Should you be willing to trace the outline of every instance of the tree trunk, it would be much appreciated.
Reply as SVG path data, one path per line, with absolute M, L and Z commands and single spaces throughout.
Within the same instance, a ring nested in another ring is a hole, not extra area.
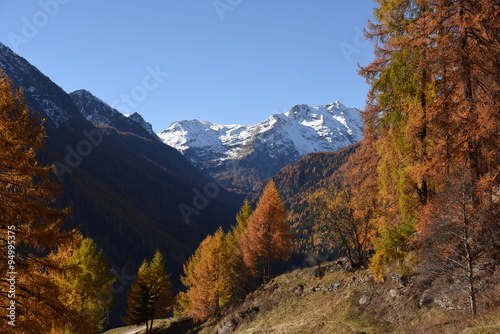
M 426 110 L 427 106 L 427 102 L 425 92 L 426 86 L 429 80 L 427 72 L 425 68 L 423 69 L 421 87 L 422 90 L 420 98 L 420 102 L 423 114 L 422 117 L 422 127 L 420 131 L 419 137 L 422 153 L 421 151 L 420 162 L 423 165 L 425 162 L 427 154 L 426 140 L 427 134 L 427 114 Z M 420 206 L 425 206 L 427 203 L 428 196 L 427 177 L 424 175 L 420 185 L 417 189 L 419 200 Z M 426 58 L 425 57 L 425 51 L 422 57 Z
M 154 302 L 151 306 L 151 323 L 149 327 L 149 333 L 152 333 L 153 324 L 155 316 L 155 304 Z
M 477 312 L 476 297 L 474 281 L 474 270 L 473 272 L 474 267 L 473 260 L 470 248 L 470 246 L 467 242 L 467 256 L 468 264 L 467 262 L 468 268 L 468 279 L 470 302 L 471 312 L 472 316 L 475 316 Z
M 266 284 L 269 280 L 270 276 L 270 260 L 268 259 L 265 260 L 264 271 L 264 281 Z

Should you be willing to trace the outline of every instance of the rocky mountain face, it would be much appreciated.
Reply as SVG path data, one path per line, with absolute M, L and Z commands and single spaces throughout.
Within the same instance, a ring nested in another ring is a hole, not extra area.
M 331 104 L 315 107 L 304 105 L 297 105 L 287 112 L 273 115 L 259 124 L 247 126 L 243 125 L 223 125 L 197 120 L 175 122 L 159 135 L 163 142 L 177 149 L 195 165 L 202 169 L 206 174 L 213 177 L 234 190 L 244 192 L 256 192 L 264 180 L 274 175 L 287 165 L 295 162 L 308 153 L 319 151 L 334 151 L 362 140 L 362 123 L 358 109 L 349 108 L 337 101 Z
M 88 91 L 86 90 L 78 90 L 69 94 L 72 100 L 75 104 L 82 115 L 95 126 L 110 126 L 122 132 L 133 133 L 146 138 L 158 140 L 157 136 L 152 129 L 152 125 L 144 120 L 141 115 L 137 113 L 124 115 L 101 100 Z
M 117 296 L 116 311 L 112 312 L 112 321 L 117 324 L 124 306 L 125 294 L 130 282 L 123 279 L 134 275 L 144 258 L 151 258 L 157 248 L 162 252 L 173 280 L 177 280 L 182 271 L 182 266 L 206 235 L 214 232 L 220 225 L 227 229 L 233 222 L 237 211 L 242 203 L 242 199 L 233 193 L 229 193 L 203 174 L 175 149 L 161 142 L 146 122 L 138 115 L 123 116 L 87 91 L 79 91 L 68 94 L 28 62 L 0 43 L 0 67 L 13 81 L 17 88 L 22 87 L 30 110 L 39 112 L 41 118 L 45 119 L 46 139 L 44 149 L 40 156 L 41 164 L 54 164 L 58 169 L 57 177 L 64 187 L 60 202 L 61 208 L 72 204 L 72 214 L 67 224 L 67 228 L 79 227 L 84 236 L 93 238 L 106 255 L 110 263 L 121 276 Z

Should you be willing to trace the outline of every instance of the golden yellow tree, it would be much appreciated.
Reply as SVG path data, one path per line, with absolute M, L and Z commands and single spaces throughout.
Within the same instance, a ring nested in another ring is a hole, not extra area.
M 335 250 L 345 254 L 349 260 L 353 269 L 362 267 L 368 265 L 368 249 L 372 248 L 371 239 L 374 235 L 375 229 L 373 215 L 375 208 L 371 203 L 363 198 L 355 196 L 350 188 L 347 185 L 343 184 L 332 190 L 320 190 L 311 196 L 311 206 L 318 223 L 314 229 L 319 232 L 321 238 Z
M 174 308 L 174 316 L 179 316 L 187 314 L 190 312 L 191 305 L 190 294 L 190 290 L 194 283 L 195 269 L 199 262 L 201 257 L 201 247 L 198 247 L 195 252 L 188 260 L 183 266 L 184 275 L 180 279 L 183 285 L 188 289 L 186 293 L 182 291 L 177 295 L 176 300 L 176 304 Z
M 241 239 L 241 245 L 243 254 L 243 258 L 248 267 L 253 269 L 257 272 L 263 274 L 264 280 L 270 277 L 272 261 L 289 259 L 293 246 L 291 241 L 292 237 L 288 230 L 289 226 L 287 222 L 287 214 L 282 200 L 274 183 L 271 181 L 266 184 L 257 206 L 250 219 L 246 230 Z
M 189 296 L 191 301 L 190 310 L 190 314 L 194 320 L 205 320 L 210 316 L 220 314 L 220 307 L 227 303 L 231 297 L 229 266 L 229 250 L 227 246 L 225 234 L 220 227 L 217 232 L 212 236 L 208 236 L 200 245 L 201 250 L 199 261 L 194 269 L 193 284 L 189 292 Z
M 2 318 L 9 320 L 0 322 L 0 333 L 42 333 L 60 332 L 69 325 L 74 331 L 81 330 L 81 324 L 84 323 L 83 315 L 69 309 L 62 299 L 62 292 L 49 273 L 61 271 L 63 265 L 47 254 L 56 253 L 59 248 L 69 247 L 76 242 L 76 232 L 61 232 L 63 220 L 69 211 L 57 209 L 55 203 L 60 193 L 60 188 L 53 180 L 54 168 L 41 166 L 37 162 L 37 154 L 42 146 L 45 135 L 43 128 L 43 121 L 29 111 L 21 90 L 16 91 L 11 80 L 0 69 L 0 246 L 0 270 L 2 274 L 0 292 L 0 307 L 2 311 Z
M 246 230 L 253 211 L 249 201 L 245 200 L 244 204 L 236 216 L 237 224 L 231 227 L 231 231 L 227 233 L 226 238 L 227 246 L 229 250 L 228 264 L 229 268 L 229 278 L 232 298 L 235 299 L 244 297 L 247 291 L 247 284 L 250 276 L 249 269 L 244 262 L 241 243 L 241 238 Z
M 102 331 L 103 324 L 109 312 L 113 302 L 113 298 L 102 298 L 105 291 L 109 291 L 116 280 L 114 271 L 107 268 L 109 267 L 102 251 L 97 246 L 91 238 L 84 238 L 80 236 L 78 247 L 74 249 L 70 249 L 65 252 L 60 252 L 56 255 L 64 265 L 65 269 L 57 275 L 52 275 L 62 290 L 66 292 L 63 299 L 68 306 L 77 312 L 83 314 L 87 323 L 87 333 L 98 333 Z
M 165 315 L 172 310 L 174 302 L 172 287 L 169 274 L 167 274 L 162 254 L 158 250 L 150 264 L 145 259 L 140 267 L 132 285 L 128 293 L 128 306 L 126 310 L 128 316 L 123 319 L 126 324 L 146 324 L 146 333 L 151 333 L 154 319 Z

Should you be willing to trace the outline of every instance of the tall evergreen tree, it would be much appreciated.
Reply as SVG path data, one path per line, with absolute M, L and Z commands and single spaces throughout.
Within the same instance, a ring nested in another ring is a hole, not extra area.
M 128 293 L 128 306 L 126 310 L 128 316 L 123 319 L 126 324 L 146 324 L 146 333 L 152 333 L 153 322 L 156 317 L 164 316 L 172 309 L 174 302 L 172 287 L 169 274 L 167 274 L 164 262 L 163 257 L 158 250 L 150 264 L 145 259 L 140 267 Z

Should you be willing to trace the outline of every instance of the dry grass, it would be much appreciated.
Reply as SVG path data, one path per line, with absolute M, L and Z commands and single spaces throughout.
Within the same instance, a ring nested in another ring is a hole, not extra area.
M 319 333 L 413 333 L 417 334 L 436 333 L 500 333 L 500 284 L 496 284 L 483 294 L 480 303 L 481 316 L 473 319 L 466 308 L 452 311 L 445 310 L 439 305 L 431 303 L 420 307 L 418 302 L 430 283 L 416 276 L 409 282 L 403 285 L 398 275 L 388 275 L 384 282 L 375 282 L 368 271 L 363 270 L 353 273 L 342 271 L 328 272 L 321 278 L 314 276 L 314 269 L 301 269 L 276 278 L 265 286 L 247 297 L 246 302 L 236 308 L 231 309 L 216 326 L 209 326 L 199 333 L 214 333 L 218 327 L 229 321 L 233 324 L 234 333 Z M 336 283 L 341 282 L 338 289 L 333 291 L 321 291 Z M 361 306 L 359 301 L 363 295 L 368 301 Z M 454 299 L 449 295 L 450 300 L 458 300 L 461 296 L 456 294 Z M 251 309 L 259 309 L 248 314 L 244 312 Z
M 450 311 L 432 302 L 419 306 L 419 302 L 423 294 L 430 291 L 439 292 L 460 306 L 461 294 L 445 294 L 439 279 L 432 282 L 416 274 L 410 282 L 402 282 L 399 275 L 387 275 L 384 282 L 375 282 L 367 269 L 355 272 L 335 271 L 333 269 L 321 277 L 315 277 L 315 268 L 301 269 L 277 277 L 256 291 L 248 295 L 244 303 L 228 308 L 220 321 L 214 320 L 201 324 L 194 324 L 190 319 L 184 318 L 171 319 L 159 325 L 155 333 L 172 334 L 187 333 L 214 334 L 223 324 L 231 322 L 232 333 L 259 334 L 290 333 L 298 334 L 365 333 L 392 333 L 425 334 L 430 333 L 457 334 L 500 333 L 500 274 L 488 279 L 489 285 L 480 293 L 479 304 L 480 316 L 472 319 L 467 308 Z

